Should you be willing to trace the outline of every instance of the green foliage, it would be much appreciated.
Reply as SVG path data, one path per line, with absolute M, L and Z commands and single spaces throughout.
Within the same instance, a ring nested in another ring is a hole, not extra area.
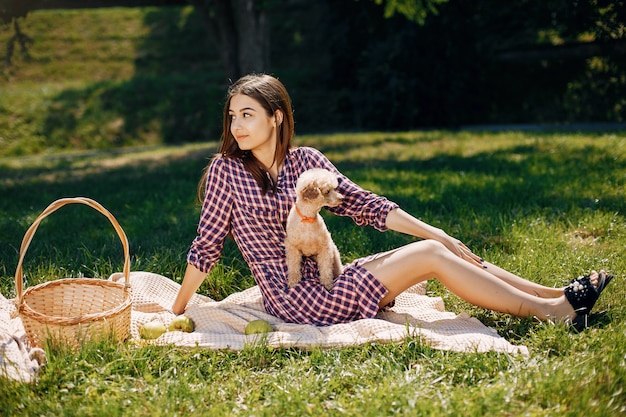
M 298 136 L 299 143 L 319 147 L 346 174 L 363 186 L 389 197 L 408 211 L 462 239 L 479 255 L 516 273 L 549 286 L 562 286 L 572 277 L 593 268 L 606 268 L 617 276 L 596 306 L 591 328 L 578 335 L 564 326 L 517 318 L 473 307 L 444 290 L 435 280 L 429 283 L 429 295 L 442 296 L 449 311 L 467 312 L 498 331 L 504 337 L 531 350 L 528 358 L 497 354 L 458 353 L 435 350 L 413 337 L 400 343 L 325 350 L 272 349 L 256 344 L 238 352 L 93 342 L 75 354 L 60 346 L 48 346 L 48 361 L 35 384 L 25 384 L 0 378 L 0 409 L 4 415 L 90 416 L 248 415 L 463 416 L 506 415 L 616 416 L 625 413 L 626 393 L 624 274 L 626 267 L 626 224 L 625 219 L 626 133 L 573 134 L 518 132 L 495 133 L 431 131 Z M 13 296 L 13 275 L 23 234 L 39 213 L 52 201 L 63 196 L 87 195 L 105 205 L 119 221 L 131 242 L 132 270 L 153 271 L 180 281 L 184 272 L 186 249 L 193 238 L 200 207 L 195 201 L 195 187 L 205 164 L 218 145 L 214 143 L 161 146 L 104 152 L 80 152 L 23 158 L 0 158 L 0 253 L 0 293 Z M 106 218 L 86 207 L 67 205 L 41 223 L 26 256 L 27 287 L 49 279 L 79 275 L 103 277 L 122 268 L 121 246 Z M 393 232 L 383 233 L 355 226 L 349 219 L 327 216 L 328 225 L 345 261 L 395 247 L 413 240 Z M 249 272 L 234 245 L 229 241 L 222 261 L 198 291 L 217 299 L 254 284 Z
M 437 5 L 445 3 L 449 0 L 375 0 L 376 4 L 381 5 L 384 3 L 384 17 L 389 18 L 398 13 L 404 16 L 408 19 L 423 25 L 426 19 L 429 14 L 438 14 Z

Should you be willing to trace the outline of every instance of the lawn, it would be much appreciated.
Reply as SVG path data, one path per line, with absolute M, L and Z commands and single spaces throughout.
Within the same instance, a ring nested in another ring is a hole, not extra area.
M 612 416 L 626 413 L 626 344 L 624 272 L 626 268 L 626 132 L 574 133 L 429 131 L 417 132 L 342 134 L 297 137 L 297 144 L 317 146 L 352 180 L 399 203 L 404 209 L 466 242 L 477 254 L 516 273 L 549 286 L 560 286 L 592 268 L 610 270 L 617 277 L 597 304 L 590 328 L 579 334 L 562 325 L 542 324 L 530 318 L 514 318 L 472 307 L 432 281 L 428 293 L 443 298 L 449 311 L 470 313 L 514 343 L 527 346 L 531 354 L 527 358 L 495 353 L 457 353 L 435 350 L 414 337 L 395 344 L 370 344 L 351 348 L 324 350 L 272 349 L 251 345 L 241 352 L 93 343 L 74 353 L 57 346 L 47 349 L 48 362 L 35 383 L 25 384 L 0 378 L 0 415 L 135 416 L 210 415 L 345 415 L 364 416 L 519 415 Z M 24 231 L 50 202 L 62 197 L 87 196 L 99 201 L 113 213 L 129 237 L 133 269 L 155 272 L 181 281 L 185 265 L 185 253 L 194 235 L 200 207 L 194 198 L 197 182 L 217 143 L 174 146 L 150 146 L 108 151 L 75 152 L 0 159 L 0 292 L 10 298 L 14 296 L 13 276 Z M 78 276 L 105 277 L 122 267 L 121 246 L 107 219 L 87 207 L 71 206 L 52 214 L 39 228 L 28 251 L 24 267 L 27 287 L 54 277 Z M 357 226 L 348 219 L 325 216 L 345 262 L 415 240 L 393 232 L 381 233 Z M 217 300 L 255 284 L 237 249 L 229 243 L 221 262 L 198 291 Z

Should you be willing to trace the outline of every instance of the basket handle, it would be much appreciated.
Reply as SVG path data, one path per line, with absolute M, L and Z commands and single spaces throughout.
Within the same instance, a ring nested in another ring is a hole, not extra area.
M 15 274 L 16 300 L 16 304 L 18 307 L 22 304 L 23 290 L 23 272 L 22 268 L 25 255 L 35 232 L 43 219 L 53 212 L 66 205 L 75 203 L 84 204 L 93 208 L 108 218 L 115 229 L 122 243 L 124 254 L 124 267 L 123 271 L 126 286 L 130 285 L 130 281 L 129 277 L 130 271 L 130 260 L 128 240 L 125 233 L 113 215 L 99 203 L 91 199 L 84 197 L 76 197 L 74 198 L 65 198 L 57 200 L 52 203 L 38 216 L 30 227 L 26 232 L 20 248 L 20 256 Z

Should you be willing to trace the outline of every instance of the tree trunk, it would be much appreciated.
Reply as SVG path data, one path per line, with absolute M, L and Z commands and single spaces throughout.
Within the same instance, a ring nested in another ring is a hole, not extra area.
M 28 50 L 28 45 L 32 44 L 33 40 L 22 32 L 18 23 L 18 18 L 14 18 L 13 21 L 14 30 L 14 34 L 7 42 L 7 47 L 5 55 L 5 66 L 9 67 L 12 63 L 12 59 L 14 52 L 16 42 L 20 47 L 22 54 L 25 59 L 29 59 L 30 57 Z
M 269 26 L 267 9 L 257 0 L 190 0 L 206 24 L 216 47 L 219 52 L 227 79 L 234 81 L 243 75 L 252 72 L 265 72 L 269 70 Z
M 237 34 L 229 2 L 228 0 L 190 0 L 196 11 L 205 23 L 214 44 L 220 55 L 226 78 L 229 79 L 235 79 L 239 77 L 240 72 L 237 60 L 238 52 Z
M 259 0 L 235 0 L 233 4 L 236 10 L 234 10 L 235 19 L 239 41 L 238 56 L 238 65 L 242 75 L 254 72 L 267 72 L 269 69 L 269 60 L 270 38 L 267 9 L 261 5 Z

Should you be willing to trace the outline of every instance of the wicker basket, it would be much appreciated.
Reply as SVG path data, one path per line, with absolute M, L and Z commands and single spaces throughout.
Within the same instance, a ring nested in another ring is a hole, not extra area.
M 79 347 L 82 343 L 96 338 L 113 337 L 119 341 L 126 339 L 130 333 L 131 296 L 129 277 L 130 269 L 129 245 L 126 235 L 113 215 L 96 201 L 82 197 L 60 199 L 49 205 L 33 223 L 24 236 L 20 250 L 20 256 L 15 275 L 16 299 L 17 312 L 21 318 L 28 338 L 32 346 L 42 347 L 46 339 L 52 338 L 73 348 Z M 89 278 L 68 278 L 51 281 L 40 284 L 23 291 L 23 277 L 22 266 L 26 251 L 40 222 L 50 214 L 65 205 L 75 203 L 85 204 L 95 209 L 108 218 L 115 229 L 123 245 L 124 257 L 124 270 L 125 284 L 105 280 Z

